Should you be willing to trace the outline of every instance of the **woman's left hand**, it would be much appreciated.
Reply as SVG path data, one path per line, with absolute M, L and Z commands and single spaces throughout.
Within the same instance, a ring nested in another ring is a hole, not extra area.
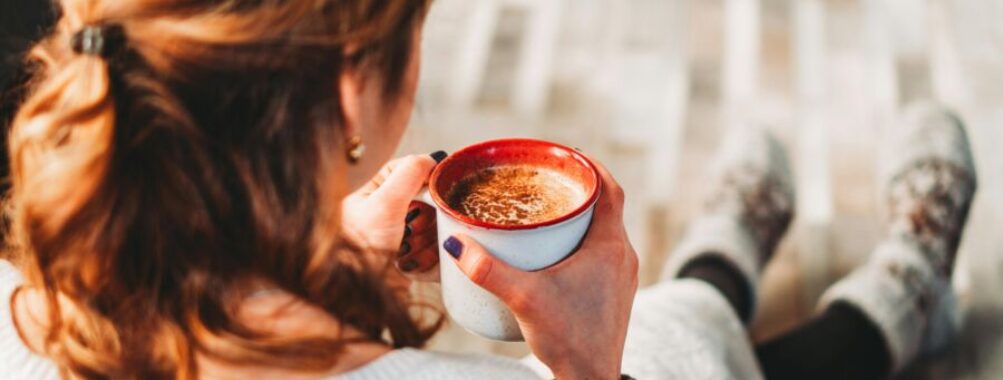
M 404 273 L 419 273 L 428 271 L 438 263 L 436 236 L 435 208 L 412 199 L 424 188 L 431 172 L 439 161 L 445 157 L 445 152 L 437 152 L 430 155 L 410 155 L 390 161 L 367 183 L 344 199 L 342 212 L 343 230 L 347 238 L 361 247 L 380 252 L 396 252 L 396 266 Z

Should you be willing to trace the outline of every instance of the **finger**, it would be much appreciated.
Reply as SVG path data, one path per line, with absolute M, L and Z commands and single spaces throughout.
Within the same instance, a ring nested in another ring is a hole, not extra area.
M 413 253 L 417 263 L 415 269 L 408 271 L 401 269 L 402 262 L 397 262 L 397 267 L 402 274 L 413 281 L 428 282 L 439 282 L 440 269 L 438 270 L 439 261 L 438 246 L 434 245 L 424 248 Z
M 622 188 L 608 169 L 604 165 L 597 161 L 590 158 L 600 177 L 601 189 L 600 197 L 597 204 L 606 203 L 614 204 L 621 210 L 625 199 L 625 195 Z M 621 217 L 622 213 L 607 215 L 602 215 L 606 217 L 612 216 Z
M 415 250 L 411 253 L 398 258 L 396 262 L 397 266 L 402 272 L 415 274 L 425 272 L 436 268 L 439 263 L 437 245 L 433 242 Z
M 600 177 L 601 189 L 599 198 L 595 205 L 592 224 L 582 244 L 585 245 L 606 240 L 613 236 L 623 233 L 623 219 L 624 193 L 622 188 L 605 166 L 598 162 L 590 159 L 597 170 Z
M 464 274 L 473 282 L 508 303 L 516 296 L 521 293 L 521 288 L 532 289 L 533 277 L 530 273 L 521 271 L 496 258 L 486 251 L 482 246 L 472 239 L 464 235 L 457 235 L 449 238 L 443 243 L 443 247 L 450 255 Z
M 417 213 L 410 221 L 406 221 L 408 225 L 414 234 L 420 234 L 436 226 L 436 211 L 434 207 L 421 202 L 413 201 L 409 213 L 417 211 Z
M 393 166 L 387 166 L 389 173 L 385 174 L 385 179 L 371 195 L 376 200 L 385 204 L 402 206 L 410 204 L 411 200 L 423 187 L 436 163 L 434 159 L 428 155 L 411 155 L 403 158 Z
M 368 195 L 376 191 L 386 180 L 388 178 L 394 167 L 398 166 L 406 157 L 401 157 L 390 161 L 383 166 L 372 179 L 363 185 L 358 191 L 359 193 Z
M 419 248 L 423 248 L 429 245 L 435 245 L 437 238 L 435 229 L 425 230 L 425 231 L 421 233 L 412 233 L 411 235 L 404 239 L 404 243 L 407 243 L 411 249 L 412 252 Z

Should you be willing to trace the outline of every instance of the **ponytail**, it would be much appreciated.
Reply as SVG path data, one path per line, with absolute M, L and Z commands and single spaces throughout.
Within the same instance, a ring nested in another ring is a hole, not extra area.
M 388 278 L 392 263 L 369 263 L 368 256 L 341 239 L 338 225 L 341 181 L 332 157 L 342 140 L 340 103 L 335 89 L 339 71 L 354 62 L 344 55 L 348 46 L 359 46 L 368 69 L 383 77 L 390 95 L 400 81 L 400 57 L 410 57 L 410 40 L 430 0 L 300 0 L 278 1 L 232 0 L 61 0 L 63 15 L 52 34 L 32 49 L 29 60 L 36 68 L 29 95 L 15 116 L 9 136 L 12 185 L 6 207 L 11 224 L 6 246 L 26 276 L 26 285 L 46 296 L 44 354 L 57 363 L 66 376 L 85 378 L 197 378 L 197 356 L 238 364 L 269 365 L 303 371 L 325 371 L 333 366 L 351 340 L 340 337 L 295 339 L 269 336 L 241 323 L 234 313 L 255 280 L 263 280 L 328 313 L 332 318 L 364 335 L 362 339 L 401 348 L 422 346 L 442 323 L 441 314 L 430 323 L 415 316 L 426 307 Z

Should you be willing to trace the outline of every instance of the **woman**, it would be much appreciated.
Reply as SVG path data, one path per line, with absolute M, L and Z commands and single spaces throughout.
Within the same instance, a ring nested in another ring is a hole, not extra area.
M 500 297 L 514 312 L 534 356 L 525 364 L 502 358 L 419 351 L 443 321 L 408 293 L 407 273 L 427 272 L 436 265 L 432 210 L 410 202 L 444 152 L 387 162 L 408 123 L 417 80 L 421 26 L 429 1 L 341 0 L 262 1 L 258 0 L 62 0 L 59 25 L 31 54 L 37 66 L 33 89 L 16 116 L 10 136 L 13 187 L 9 199 L 11 263 L 0 262 L 0 367 L 13 379 L 90 378 L 361 378 L 386 379 L 533 378 L 532 366 L 559 379 L 616 379 L 622 371 L 650 378 L 762 378 L 742 324 L 753 313 L 755 277 L 789 223 L 791 193 L 774 180 L 781 161 L 755 161 L 758 154 L 773 151 L 768 143 L 746 151 L 725 173 L 744 172 L 746 181 L 724 181 L 708 212 L 710 223 L 699 221 L 670 263 L 666 281 L 641 292 L 635 304 L 637 259 L 622 226 L 623 191 L 600 164 L 604 189 L 591 227 L 581 246 L 569 259 L 537 273 L 520 272 L 495 259 L 467 236 L 451 236 L 443 245 L 470 279 Z M 872 333 L 880 347 L 883 337 L 856 308 L 849 315 L 826 313 L 797 336 L 863 319 L 851 329 Z M 974 189 L 945 176 L 947 187 L 960 190 L 948 213 L 952 227 Z M 760 354 L 767 371 L 781 367 L 783 355 Z M 777 349 L 796 349 L 805 343 L 780 344 Z M 960 234 L 960 228 L 930 234 Z
M 420 356 L 422 363 L 444 363 L 454 375 L 508 377 L 531 374 L 525 367 L 502 359 L 464 358 L 394 349 L 422 346 L 441 324 L 441 317 L 417 318 L 424 306 L 407 293 L 407 281 L 393 266 L 398 250 L 407 255 L 402 270 L 429 270 L 426 254 L 434 250 L 434 222 L 428 208 L 409 210 L 410 202 L 437 161 L 428 155 L 407 157 L 381 167 L 395 150 L 410 116 L 417 80 L 421 26 L 430 1 L 353 0 L 243 1 L 149 0 L 137 1 L 64 0 L 58 25 L 30 54 L 37 70 L 31 94 L 18 111 L 10 134 L 13 186 L 9 201 L 11 228 L 8 250 L 23 279 L 5 263 L 4 328 L 1 362 L 15 378 L 53 378 L 56 374 L 84 378 L 317 378 L 356 370 L 391 371 Z M 567 302 L 550 302 L 547 315 L 565 315 L 563 323 L 596 326 L 590 333 L 556 326 L 530 304 L 522 315 L 527 338 L 541 359 L 563 378 L 619 376 L 619 352 L 636 282 L 636 258 L 622 231 L 622 192 L 604 170 L 604 193 L 592 232 L 575 257 L 545 277 L 533 281 L 538 296 Z M 602 291 L 577 297 L 564 291 L 587 281 L 603 284 Z M 528 303 L 528 286 L 510 289 L 506 299 L 514 304 Z M 584 302 L 604 305 L 586 316 L 570 313 Z M 406 247 L 402 247 L 406 218 L 412 224 Z M 571 342 L 576 345 L 545 346 L 542 342 Z M 477 244 L 459 235 L 470 251 Z

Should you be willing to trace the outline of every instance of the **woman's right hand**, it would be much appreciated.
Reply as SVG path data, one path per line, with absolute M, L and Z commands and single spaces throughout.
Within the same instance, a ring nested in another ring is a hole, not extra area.
M 579 249 L 562 262 L 541 271 L 525 272 L 510 266 L 492 256 L 475 241 L 462 235 L 447 240 L 444 246 L 457 259 L 459 266 L 472 281 L 500 298 L 512 310 L 533 353 L 550 368 L 558 379 L 619 379 L 624 344 L 633 298 L 637 288 L 638 258 L 627 237 L 623 224 L 623 191 L 605 168 L 597 164 L 602 180 L 603 191 L 596 204 L 591 226 Z

